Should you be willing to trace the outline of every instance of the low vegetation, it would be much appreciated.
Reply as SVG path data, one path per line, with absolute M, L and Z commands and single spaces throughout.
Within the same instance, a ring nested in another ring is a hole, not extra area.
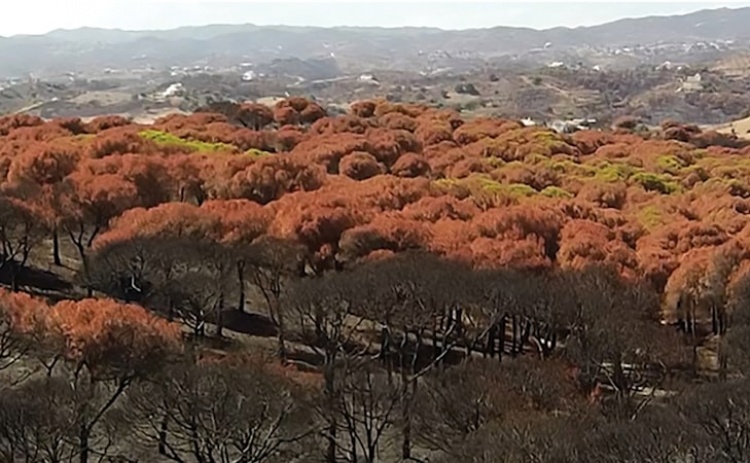
M 140 132 L 141 137 L 154 142 L 161 147 L 168 147 L 203 152 L 218 152 L 222 151 L 229 152 L 236 151 L 236 146 L 224 143 L 211 143 L 203 141 L 184 139 L 163 131 L 155 130 L 145 130 Z

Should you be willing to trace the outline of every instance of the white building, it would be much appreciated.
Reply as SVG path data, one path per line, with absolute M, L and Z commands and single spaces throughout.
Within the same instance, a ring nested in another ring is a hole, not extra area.
M 169 98 L 173 97 L 178 96 L 184 93 L 185 89 L 182 83 L 173 83 L 160 95 L 164 98 Z
M 358 77 L 358 81 L 362 83 L 366 83 L 372 85 L 380 85 L 377 79 L 371 74 L 363 74 Z
M 700 73 L 696 73 L 695 75 L 689 76 L 682 81 L 680 86 L 677 92 L 692 92 L 699 91 L 703 89 L 703 81 L 702 77 Z

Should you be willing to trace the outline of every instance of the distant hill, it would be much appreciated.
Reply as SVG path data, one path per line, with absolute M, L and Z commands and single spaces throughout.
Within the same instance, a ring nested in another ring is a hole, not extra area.
M 72 30 L 57 30 L 41 36 L 17 36 L 0 39 L 0 76 L 22 76 L 31 72 L 42 75 L 110 68 L 127 69 L 145 65 L 157 67 L 204 65 L 223 67 L 245 62 L 267 64 L 278 60 L 334 58 L 342 72 L 362 72 L 370 70 L 402 70 L 428 72 L 443 68 L 476 68 L 486 62 L 514 62 L 541 65 L 557 60 L 579 61 L 585 64 L 605 63 L 611 66 L 678 60 L 687 62 L 719 58 L 738 49 L 747 49 L 750 42 L 750 8 L 722 9 L 698 11 L 687 15 L 628 19 L 592 27 L 539 30 L 508 27 L 452 31 L 429 28 L 331 28 L 235 25 L 219 25 L 188 27 L 165 31 L 130 31 L 87 28 Z

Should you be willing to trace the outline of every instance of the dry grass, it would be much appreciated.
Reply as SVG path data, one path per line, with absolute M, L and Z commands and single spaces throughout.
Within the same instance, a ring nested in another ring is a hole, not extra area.
M 741 119 L 718 125 L 709 127 L 710 128 L 717 131 L 721 133 L 730 134 L 734 128 L 735 134 L 739 137 L 745 139 L 750 140 L 750 117 L 747 118 Z
M 131 100 L 131 95 L 125 92 L 109 91 L 89 91 L 71 99 L 70 102 L 80 105 L 90 104 L 94 102 L 97 102 L 104 106 L 120 104 Z

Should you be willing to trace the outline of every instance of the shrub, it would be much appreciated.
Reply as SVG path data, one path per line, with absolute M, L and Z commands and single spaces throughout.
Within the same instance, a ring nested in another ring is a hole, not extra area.
M 678 175 L 683 168 L 687 166 L 686 162 L 675 156 L 671 155 L 659 156 L 656 161 L 657 167 L 662 173 L 666 173 L 674 175 Z
M 596 170 L 595 179 L 606 182 L 615 182 L 628 180 L 633 175 L 637 173 L 637 168 L 628 164 L 622 163 L 602 163 Z
M 647 191 L 657 191 L 663 194 L 670 194 L 680 190 L 680 185 L 669 176 L 656 174 L 651 172 L 641 172 L 633 175 L 630 179 L 635 183 L 639 184 Z
M 566 190 L 562 188 L 554 186 L 548 186 L 541 191 L 540 194 L 547 197 L 553 198 L 568 199 L 573 198 L 572 194 Z
M 244 153 L 247 155 L 256 158 L 261 158 L 265 157 L 273 155 L 272 154 L 272 153 L 265 151 L 253 148 L 251 148 Z
M 189 151 L 204 152 L 218 152 L 227 151 L 229 152 L 236 151 L 236 147 L 232 145 L 224 143 L 213 143 L 205 142 L 189 139 L 184 139 L 163 131 L 148 129 L 140 132 L 140 136 L 145 139 L 152 141 L 158 145 L 163 146 L 172 146 L 182 148 Z
M 638 212 L 637 217 L 638 222 L 646 229 L 651 229 L 655 228 L 664 224 L 664 217 L 661 211 L 655 206 L 650 205 L 643 208 Z

